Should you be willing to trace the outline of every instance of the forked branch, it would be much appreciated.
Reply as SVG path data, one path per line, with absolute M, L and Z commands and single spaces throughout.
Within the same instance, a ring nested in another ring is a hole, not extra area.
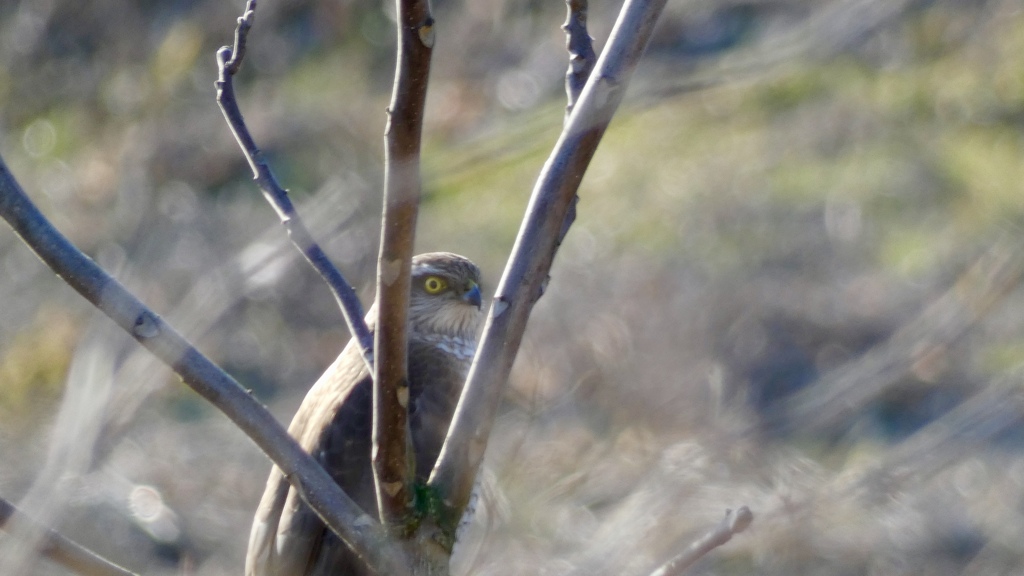
M 486 320 L 485 328 L 450 430 L 429 484 L 451 510 L 450 517 L 458 519 L 467 505 L 486 447 L 502 392 L 521 341 L 529 314 L 544 288 L 557 247 L 567 228 L 567 216 L 585 171 L 621 99 L 633 71 L 646 47 L 666 0 L 627 0 L 621 12 L 605 48 L 535 185 L 527 211 Z
M 377 498 L 381 520 L 387 526 L 401 525 L 411 513 L 413 471 L 410 466 L 409 451 L 411 447 L 407 426 L 409 390 L 407 367 L 407 321 L 410 292 L 410 273 L 420 193 L 420 148 L 427 87 L 434 38 L 433 21 L 427 0 L 397 0 L 397 53 L 395 77 L 385 133 L 385 180 L 381 238 L 378 262 L 376 301 L 378 324 L 375 332 L 376 370 L 374 375 L 373 468 Z

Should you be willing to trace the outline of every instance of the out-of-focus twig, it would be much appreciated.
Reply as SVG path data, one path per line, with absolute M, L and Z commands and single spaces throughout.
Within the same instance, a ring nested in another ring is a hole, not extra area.
M 428 0 L 397 0 L 397 52 L 395 77 L 385 133 L 385 177 L 381 239 L 378 259 L 376 305 L 378 317 L 375 338 L 374 408 L 372 465 L 381 521 L 387 526 L 396 526 L 408 521 L 411 513 L 413 472 L 408 455 L 411 444 L 408 434 L 407 320 L 410 292 L 410 271 L 420 195 L 420 149 L 426 96 L 435 31 Z
M 41 525 L 19 510 L 7 500 L 0 498 L 0 528 L 17 536 L 26 534 L 39 554 L 82 576 L 137 576 L 136 574 L 104 558 L 53 530 Z
M 593 49 L 592 40 L 587 30 L 588 0 L 566 0 L 567 10 L 567 18 L 562 27 L 566 34 L 566 47 L 569 54 L 569 65 L 566 75 L 566 83 L 567 103 L 565 116 L 567 121 L 592 71 L 596 61 L 596 55 Z
M 729 83 L 756 80 L 780 73 L 786 65 L 800 59 L 826 61 L 862 44 L 880 30 L 897 22 L 915 7 L 921 4 L 920 0 L 835 0 L 811 5 L 813 12 L 799 25 L 748 48 L 731 51 L 711 60 L 710 64 L 700 66 L 697 71 L 678 71 L 659 75 L 659 81 L 651 84 L 646 92 L 638 95 L 637 101 L 650 106 L 666 98 Z
M 51 435 L 44 465 L 36 475 L 30 487 L 20 495 L 18 507 L 23 510 L 31 510 L 34 523 L 49 526 L 64 515 L 68 499 L 67 480 L 71 478 L 81 478 L 95 466 L 98 445 L 108 413 L 119 411 L 111 405 L 111 391 L 114 386 L 114 353 L 110 348 L 112 326 L 97 313 L 92 328 L 81 335 L 67 371 L 61 402 L 54 415 Z M 38 554 L 38 549 L 48 535 L 45 531 L 22 530 L 17 537 L 6 541 L 0 540 L 0 574 L 23 574 Z
M 827 429 L 844 418 L 861 410 L 888 388 L 918 366 L 941 357 L 950 346 L 963 335 L 1019 282 L 1024 271 L 1024 254 L 1009 241 L 1001 241 L 992 247 L 961 275 L 950 289 L 886 341 L 863 355 L 826 374 L 820 381 L 785 400 L 760 423 L 747 430 L 747 434 L 757 434 L 763 427 L 773 430 L 797 430 L 811 433 Z
M 748 506 L 743 506 L 736 510 L 728 510 L 725 517 L 720 523 L 695 542 L 691 543 L 685 550 L 652 572 L 650 576 L 680 576 L 697 561 L 714 549 L 730 541 L 733 536 L 742 532 L 752 523 L 754 517 Z
M 486 320 L 484 331 L 449 433 L 429 483 L 457 521 L 465 509 L 484 454 L 500 398 L 522 338 L 530 312 L 543 291 L 555 253 L 569 223 L 567 216 L 585 171 L 614 113 L 617 109 L 633 71 L 646 47 L 666 0 L 628 0 L 623 7 L 605 48 L 535 185 L 527 211 Z
M 388 574 L 409 574 L 404 551 L 390 540 L 376 522 L 366 522 L 365 514 L 338 486 L 316 461 L 302 449 L 270 413 L 231 377 L 202 354 L 159 316 L 145 306 L 123 286 L 80 251 L 49 222 L 27 196 L 0 157 L 0 214 L 28 246 L 69 285 L 176 372 L 187 385 L 218 408 L 258 445 L 287 476 L 302 497 L 341 538 L 371 565 Z
M 858 475 L 856 484 L 869 489 L 869 493 L 886 494 L 893 488 L 905 485 L 916 485 L 921 481 L 933 477 L 941 470 L 963 459 L 982 445 L 1015 426 L 1019 426 L 1024 418 L 1024 371 L 1018 369 L 1012 373 L 997 379 L 947 413 L 938 418 L 883 454 L 877 463 Z
M 889 501 L 891 494 L 910 488 L 920 491 L 922 484 L 946 468 L 964 460 L 965 456 L 977 453 L 978 447 L 1020 424 L 1024 410 L 1024 369 L 1019 368 L 988 384 L 985 388 L 901 442 L 884 451 L 881 455 L 862 464 L 856 469 L 843 471 L 813 493 L 786 500 L 784 508 L 766 512 L 762 517 L 783 514 L 790 519 L 797 514 L 812 514 L 823 503 L 833 503 L 858 498 L 865 502 Z
M 308 261 L 326 282 L 337 300 L 352 336 L 358 342 L 367 365 L 372 367 L 373 357 L 373 341 L 364 319 L 364 311 L 355 291 L 329 259 L 315 240 L 296 211 L 286 191 L 278 183 L 262 153 L 257 146 L 245 123 L 234 92 L 233 77 L 239 71 L 245 52 L 246 41 L 255 17 L 256 0 L 248 0 L 243 15 L 238 20 L 233 47 L 223 46 L 217 53 L 219 75 L 216 83 L 218 103 L 229 126 L 252 169 L 255 181 L 267 200 L 276 211 L 291 240 Z

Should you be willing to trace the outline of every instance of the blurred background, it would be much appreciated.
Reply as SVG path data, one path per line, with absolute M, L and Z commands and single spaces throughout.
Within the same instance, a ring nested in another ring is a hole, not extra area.
M 697 564 L 693 574 L 1018 574 L 1024 570 L 1024 361 L 1024 227 L 1024 1 L 1020 0 L 673 0 L 581 187 L 578 217 L 556 259 L 549 290 L 534 311 L 488 452 L 485 507 L 456 555 L 461 574 L 646 574 L 742 504 L 755 512 L 753 527 Z M 258 191 L 214 101 L 215 50 L 231 40 L 241 0 L 8 0 L 0 3 L 0 152 L 31 197 L 63 232 L 267 404 L 283 423 L 348 338 L 330 293 L 295 254 Z M 54 276 L 5 226 L 0 226 L 0 495 L 71 537 L 133 570 L 150 575 L 240 575 L 251 517 L 271 465 L 246 437 Z M 418 251 L 451 250 L 476 260 L 494 290 L 535 178 L 561 127 L 565 96 L 564 3 L 442 0 L 434 5 L 437 35 L 428 107 Z M 259 7 L 237 93 L 250 127 L 317 237 L 365 300 L 370 302 L 379 223 L 383 129 L 393 67 L 392 5 L 357 0 L 266 0 Z M 67 574 L 0 532 L 0 574 Z M 591 33 L 601 48 L 620 5 L 597 0 L 590 7 Z

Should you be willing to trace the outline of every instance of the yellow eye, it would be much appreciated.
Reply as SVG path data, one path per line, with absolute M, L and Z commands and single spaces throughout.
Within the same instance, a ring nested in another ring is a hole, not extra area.
M 442 278 L 435 276 L 430 276 L 425 280 L 424 285 L 425 290 L 430 294 L 438 294 L 447 288 L 447 282 Z

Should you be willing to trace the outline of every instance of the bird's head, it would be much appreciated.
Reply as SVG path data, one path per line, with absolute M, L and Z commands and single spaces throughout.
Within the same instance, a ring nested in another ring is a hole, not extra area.
M 412 333 L 449 336 L 474 340 L 482 316 L 481 311 L 480 271 L 473 262 L 456 254 L 444 252 L 435 252 L 415 256 L 412 260 L 409 317 L 410 328 Z

